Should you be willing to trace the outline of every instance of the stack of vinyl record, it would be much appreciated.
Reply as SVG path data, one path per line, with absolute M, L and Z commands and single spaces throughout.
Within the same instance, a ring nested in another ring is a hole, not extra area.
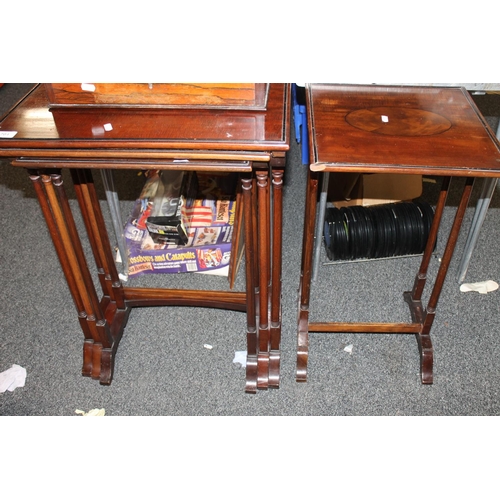
M 426 202 L 401 202 L 367 207 L 355 206 L 338 208 L 334 207 L 328 207 L 325 214 L 324 237 L 327 255 L 330 260 L 344 260 L 371 259 L 418 254 L 423 253 L 427 241 L 434 214 L 432 207 Z

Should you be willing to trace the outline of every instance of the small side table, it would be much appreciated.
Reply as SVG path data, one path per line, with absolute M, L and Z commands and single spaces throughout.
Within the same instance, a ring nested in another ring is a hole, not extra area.
M 438 302 L 473 186 L 475 177 L 500 177 L 500 148 L 498 142 L 465 88 L 362 85 L 338 85 L 308 84 L 306 88 L 310 150 L 310 164 L 307 183 L 299 302 L 296 381 L 307 381 L 309 332 L 356 333 L 403 333 L 416 335 L 420 354 L 421 381 L 425 384 L 433 383 L 433 350 L 430 333 Z M 404 292 L 403 296 L 410 309 L 412 323 L 374 323 L 310 322 L 309 317 L 313 254 L 316 220 L 318 189 L 321 177 L 328 172 L 384 173 L 414 174 L 442 176 L 443 182 L 425 251 L 411 291 Z M 427 305 L 422 304 L 422 297 L 427 278 L 427 273 L 452 177 L 465 177 L 462 195 Z

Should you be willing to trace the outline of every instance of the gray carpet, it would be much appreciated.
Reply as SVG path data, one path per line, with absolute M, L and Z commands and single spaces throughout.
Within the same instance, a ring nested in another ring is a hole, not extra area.
M 267 415 L 384 416 L 499 415 L 500 347 L 498 332 L 500 324 L 499 291 L 484 295 L 460 292 L 456 279 L 458 264 L 480 188 L 478 181 L 438 307 L 432 333 L 435 352 L 434 385 L 422 386 L 419 377 L 419 355 L 415 337 L 408 335 L 311 334 L 308 383 L 295 383 L 296 314 L 306 173 L 292 132 L 292 147 L 288 159 L 284 195 L 284 235 L 282 373 L 280 390 L 261 391 L 254 395 L 245 394 L 244 369 L 233 363 L 234 352 L 246 349 L 244 313 L 179 307 L 134 309 L 117 353 L 114 380 L 109 387 L 81 376 L 82 340 L 76 313 L 32 187 L 25 171 L 10 166 L 8 160 L 0 160 L 0 205 L 1 211 L 0 270 L 1 290 L 0 313 L 0 373 L 16 363 L 27 369 L 26 386 L 0 394 L 0 415 L 75 415 L 75 409 L 105 408 L 106 415 Z M 418 258 L 322 266 L 312 294 L 312 320 L 327 320 L 337 317 L 346 321 L 409 321 L 409 313 L 401 293 L 411 288 L 418 265 Z M 500 282 L 498 243 L 500 236 L 500 198 L 495 193 L 465 280 L 471 282 L 491 279 Z M 125 218 L 141 186 L 133 173 L 115 176 Z M 224 277 L 192 276 L 160 278 L 172 286 L 227 287 Z M 32 85 L 28 84 L 7 84 L 0 89 L 0 114 L 4 114 Z M 500 95 L 477 97 L 477 101 L 493 128 L 498 123 Z M 444 235 L 451 225 L 451 210 L 446 208 L 437 254 L 445 247 Z M 425 182 L 423 198 L 434 204 L 438 185 Z M 108 218 L 100 177 L 95 176 L 103 207 Z M 243 287 L 243 274 L 240 269 L 236 287 Z M 456 188 L 450 196 L 450 205 L 456 205 Z M 343 350 L 348 343 L 354 345 L 351 355 Z M 431 277 L 437 268 L 437 258 L 431 263 Z M 70 188 L 71 204 L 77 204 Z M 157 282 L 158 276 L 143 280 Z

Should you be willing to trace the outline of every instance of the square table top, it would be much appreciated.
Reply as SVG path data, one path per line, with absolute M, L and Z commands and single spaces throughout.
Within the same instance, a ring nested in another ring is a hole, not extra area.
M 496 177 L 500 176 L 500 144 L 465 88 L 326 84 L 306 84 L 306 93 L 310 139 L 310 168 L 314 171 L 327 171 L 369 173 L 408 173 L 412 174 Z

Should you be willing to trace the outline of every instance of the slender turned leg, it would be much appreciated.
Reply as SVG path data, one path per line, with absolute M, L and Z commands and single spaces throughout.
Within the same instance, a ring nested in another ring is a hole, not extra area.
M 112 345 L 104 346 L 101 355 L 101 363 L 100 382 L 108 385 L 111 381 L 114 368 L 114 357 L 131 309 L 125 306 L 124 293 L 123 287 L 115 264 L 111 245 L 90 170 L 86 169 L 74 170 L 71 171 L 77 197 L 97 267 L 100 281 L 104 296 L 101 302 L 101 307 L 105 312 L 106 318 L 111 327 L 113 341 Z
M 91 245 L 94 254 L 100 280 L 104 295 L 111 298 L 112 301 L 116 302 L 119 309 L 125 309 L 123 294 L 123 288 L 115 265 L 110 242 L 100 207 L 99 201 L 94 186 L 91 171 L 86 169 L 84 170 L 76 170 L 74 168 L 71 172 L 73 179 L 75 190 Z
M 65 193 L 60 172 L 50 175 L 46 173 L 40 175 L 35 171 L 30 171 L 30 177 L 32 181 L 45 219 L 77 310 L 79 321 L 83 331 L 85 340 L 84 345 L 82 374 L 96 378 L 100 377 L 101 355 L 103 346 L 109 347 L 112 343 L 110 332 L 100 305 L 84 256 L 82 247 Z
M 461 198 L 441 261 L 432 292 L 426 309 L 424 311 L 421 302 L 420 297 L 417 299 L 415 295 L 409 292 L 404 293 L 405 300 L 409 304 L 413 320 L 422 324 L 422 329 L 417 335 L 418 342 L 421 360 L 421 381 L 425 384 L 433 384 L 433 352 L 432 343 L 430 337 L 430 331 L 435 315 L 436 308 L 453 254 L 468 203 L 471 195 L 474 179 L 467 177 Z
M 427 272 L 435 245 L 451 181 L 451 177 L 444 177 L 434 216 L 424 253 L 418 273 L 415 279 L 412 292 L 404 292 L 404 300 L 408 303 L 413 322 L 423 325 L 425 313 L 421 300 L 427 277 Z M 423 335 L 422 329 L 416 336 L 420 354 L 421 366 L 421 375 L 422 383 L 432 383 L 433 375 L 433 349 L 431 339 L 429 335 Z
M 411 296 L 413 301 L 417 302 L 421 300 L 427 277 L 427 272 L 435 245 L 448 193 L 451 180 L 451 177 L 444 177 L 443 180 L 441 189 L 434 215 L 433 220 L 421 263 L 420 268 L 415 280 Z
M 273 200 L 272 216 L 273 224 L 272 260 L 271 269 L 272 274 L 271 297 L 270 328 L 270 346 L 269 369 L 269 387 L 279 388 L 280 361 L 281 321 L 281 282 L 282 278 L 281 274 L 282 270 L 281 266 L 282 256 L 282 233 L 283 181 L 283 170 L 276 170 L 272 172 Z
M 318 189 L 318 172 L 310 172 L 309 168 L 306 190 L 304 225 L 302 255 L 301 271 L 299 295 L 299 312 L 298 325 L 296 382 L 305 382 L 307 378 L 308 346 L 308 331 L 309 309 L 313 251 L 316 216 L 316 204 Z
M 264 389 L 268 388 L 269 378 L 269 351 L 270 347 L 269 316 L 269 285 L 270 281 L 269 268 L 270 240 L 269 236 L 270 232 L 269 203 L 269 193 L 268 180 L 269 176 L 267 171 L 258 171 L 256 175 L 257 179 L 258 201 L 258 262 L 259 296 L 258 357 L 258 376 L 257 385 L 259 389 Z
M 244 225 L 245 249 L 246 291 L 247 321 L 247 351 L 246 374 L 246 392 L 251 393 L 255 393 L 257 389 L 257 350 L 258 338 L 256 317 L 255 262 L 255 246 L 256 240 L 254 237 L 253 197 L 252 195 L 253 181 L 252 177 L 244 177 L 242 180 L 242 189 Z

